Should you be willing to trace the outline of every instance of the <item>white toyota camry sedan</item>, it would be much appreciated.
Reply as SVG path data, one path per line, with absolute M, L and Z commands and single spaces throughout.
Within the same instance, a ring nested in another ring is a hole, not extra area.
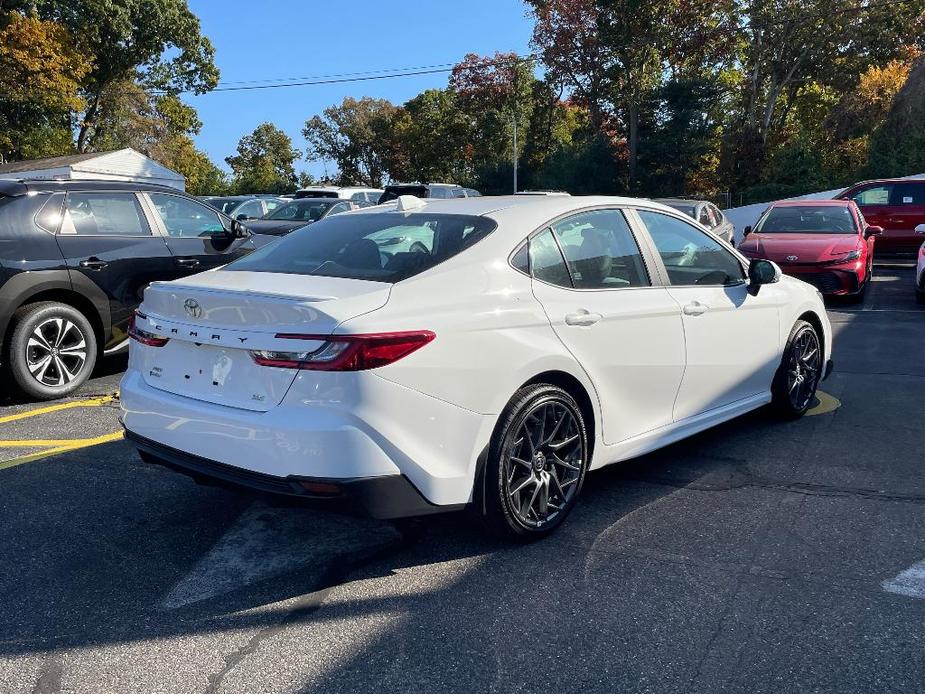
M 501 534 L 521 539 L 542 536 L 559 526 L 577 502 L 587 471 L 643 454 L 769 403 L 785 416 L 800 416 L 811 406 L 818 383 L 831 369 L 832 334 L 821 297 L 810 285 L 783 275 L 770 260 L 749 261 L 681 213 L 651 201 L 608 197 L 516 197 L 431 200 L 403 197 L 394 203 L 326 218 L 219 270 L 149 286 L 134 321 L 129 367 L 120 387 L 124 427 L 146 461 L 159 463 L 203 481 L 292 496 L 341 502 L 383 519 L 469 508 Z

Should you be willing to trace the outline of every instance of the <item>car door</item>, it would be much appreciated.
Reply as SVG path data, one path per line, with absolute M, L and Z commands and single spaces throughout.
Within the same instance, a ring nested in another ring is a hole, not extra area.
M 786 293 L 776 284 L 765 285 L 754 295 L 748 291 L 745 268 L 739 258 L 725 246 L 680 217 L 651 210 L 638 209 L 637 214 L 649 235 L 670 283 L 668 291 L 681 309 L 686 348 L 686 367 L 674 410 L 674 419 L 678 421 L 767 392 L 779 363 L 779 308 L 787 300 Z
M 921 243 L 921 238 L 914 230 L 917 225 L 925 223 L 925 181 L 910 181 L 896 182 L 893 186 L 890 202 L 889 232 L 885 234 L 887 245 L 900 252 L 915 252 Z
M 616 208 L 584 212 L 562 219 L 529 239 L 529 254 L 534 294 L 543 307 L 554 331 L 593 381 L 601 407 L 603 440 L 610 445 L 672 423 L 672 407 L 683 375 L 685 354 L 680 309 L 665 287 L 651 281 L 649 269 L 623 213 Z
M 210 207 L 190 198 L 172 193 L 147 192 L 142 195 L 153 221 L 165 236 L 167 247 L 173 258 L 173 277 L 176 278 L 222 266 L 250 252 L 254 248 L 249 238 L 236 237 L 231 232 L 229 220 Z
M 846 196 L 857 204 L 868 224 L 883 228 L 884 232 L 880 239 L 880 245 L 885 248 L 891 245 L 891 238 L 896 236 L 896 231 L 892 226 L 893 209 L 890 204 L 893 192 L 893 184 L 878 184 L 874 183 L 858 188 Z
M 103 290 L 109 300 L 113 335 L 104 347 L 109 348 L 124 340 L 129 320 L 134 309 L 140 304 L 144 290 L 150 282 L 172 278 L 173 260 L 162 236 L 154 232 L 147 221 L 137 194 L 123 191 L 70 191 L 65 195 L 64 209 L 56 238 L 70 273 L 80 273 Z

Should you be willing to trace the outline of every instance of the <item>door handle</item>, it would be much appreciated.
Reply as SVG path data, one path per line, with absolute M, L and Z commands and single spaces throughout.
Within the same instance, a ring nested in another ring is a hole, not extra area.
M 98 271 L 108 267 L 108 262 L 99 259 L 95 257 L 92 257 L 79 262 L 79 267 L 86 269 Z
M 177 258 L 176 263 L 182 267 L 187 268 L 192 268 L 200 266 L 200 260 L 193 258 Z
M 682 308 L 682 312 L 686 315 L 697 316 L 704 314 L 709 310 L 708 306 L 697 301 L 692 302 L 687 304 Z
M 594 324 L 602 319 L 602 315 L 599 313 L 595 313 L 582 309 L 581 310 L 565 315 L 565 323 L 570 326 L 589 326 Z

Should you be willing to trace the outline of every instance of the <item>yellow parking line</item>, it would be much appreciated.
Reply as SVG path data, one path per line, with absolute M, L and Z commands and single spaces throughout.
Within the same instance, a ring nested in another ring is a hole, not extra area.
M 117 397 L 117 393 L 99 398 L 71 402 L 39 408 L 21 413 L 0 417 L 0 424 L 6 423 L 32 417 L 74 408 L 87 407 L 94 407 L 107 404 L 113 401 Z
M 61 445 L 50 448 L 46 450 L 14 458 L 0 463 L 0 470 L 13 467 L 63 453 L 122 439 L 123 431 L 119 431 L 97 437 L 85 439 L 64 440 L 58 441 Z M 34 442 L 24 441 L 19 443 L 24 446 L 35 445 L 41 445 Z M 1 445 L 9 442 L 0 442 Z

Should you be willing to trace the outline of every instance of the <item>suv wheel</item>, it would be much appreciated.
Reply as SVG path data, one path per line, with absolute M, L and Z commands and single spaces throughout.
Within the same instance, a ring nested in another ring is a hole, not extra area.
M 91 325 L 84 315 L 71 306 L 54 302 L 42 302 L 22 307 L 14 317 L 14 330 L 10 341 L 8 359 L 13 378 L 24 393 L 33 398 L 47 400 L 63 397 L 73 392 L 87 381 L 96 362 L 97 350 L 96 340 Z

